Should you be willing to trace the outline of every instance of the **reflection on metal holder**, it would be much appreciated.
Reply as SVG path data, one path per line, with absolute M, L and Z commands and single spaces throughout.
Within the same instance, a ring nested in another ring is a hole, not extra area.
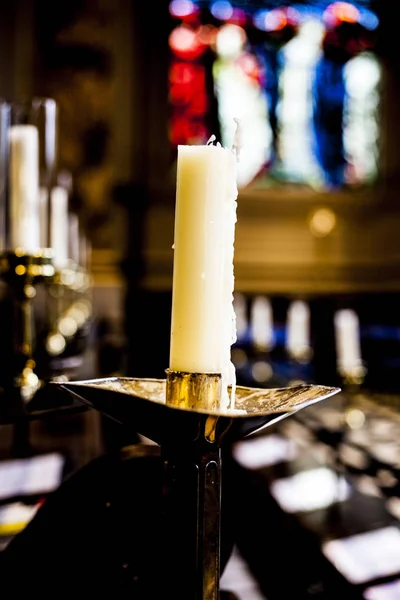
M 175 406 L 184 408 L 195 409 L 196 407 L 212 411 L 218 410 L 221 398 L 222 380 L 221 374 L 186 373 L 188 372 L 174 371 L 169 369 L 165 371 L 167 375 L 166 384 L 166 403 Z
M 163 512 L 162 553 L 162 564 L 158 565 L 160 572 L 154 576 L 162 578 L 166 597 L 172 596 L 177 600 L 218 600 L 220 575 L 221 484 L 221 453 L 223 448 L 236 441 L 301 409 L 338 393 L 340 389 L 316 385 L 306 385 L 277 389 L 259 389 L 239 386 L 236 391 L 236 410 L 221 412 L 215 403 L 220 391 L 220 376 L 213 374 L 197 374 L 181 373 L 167 370 L 167 380 L 157 379 L 113 378 L 56 384 L 93 408 L 154 441 L 160 445 L 164 463 Z M 198 391 L 202 394 L 200 405 L 192 394 Z

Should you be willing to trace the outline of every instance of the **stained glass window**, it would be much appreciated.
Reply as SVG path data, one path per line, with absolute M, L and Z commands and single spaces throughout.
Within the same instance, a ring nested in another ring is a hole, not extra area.
M 379 155 L 379 111 L 381 68 L 375 49 L 379 28 L 379 19 L 367 0 L 356 3 L 319 1 L 294 4 L 270 2 L 172 0 L 170 9 L 173 25 L 169 41 L 171 56 L 169 76 L 170 125 L 169 129 L 171 144 L 204 143 L 215 133 L 225 147 L 232 144 L 235 128 L 235 118 L 240 118 L 243 147 L 239 164 L 238 182 L 240 187 L 250 186 L 266 187 L 278 182 L 289 182 L 327 189 L 369 184 L 377 179 Z

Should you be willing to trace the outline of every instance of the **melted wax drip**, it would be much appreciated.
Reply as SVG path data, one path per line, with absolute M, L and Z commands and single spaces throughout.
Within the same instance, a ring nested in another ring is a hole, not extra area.
M 236 317 L 233 305 L 234 277 L 233 262 L 233 253 L 234 233 L 236 220 L 237 200 L 238 191 L 235 183 L 228 191 L 228 198 L 226 220 L 226 229 L 225 234 L 227 239 L 232 239 L 232 246 L 226 256 L 226 288 L 229 292 L 231 296 L 231 308 L 226 325 L 225 334 L 228 339 L 229 335 L 229 354 L 224 361 L 224 366 L 222 374 L 222 387 L 221 410 L 226 411 L 235 411 L 236 377 L 236 369 L 230 358 L 231 347 L 235 342 L 237 338 L 236 323 Z M 232 150 L 238 162 L 241 149 L 241 137 L 240 120 L 235 117 L 236 129 Z M 216 141 L 216 135 L 211 135 L 206 145 L 214 145 L 221 148 L 221 143 Z M 227 391 L 230 387 L 230 393 Z

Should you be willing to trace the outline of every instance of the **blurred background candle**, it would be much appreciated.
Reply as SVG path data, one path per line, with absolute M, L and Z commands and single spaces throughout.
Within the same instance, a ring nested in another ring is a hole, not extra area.
M 261 351 L 268 351 L 272 348 L 274 341 L 273 314 L 271 303 L 269 299 L 259 294 L 254 300 L 251 306 L 251 334 L 253 343 L 256 348 Z
M 228 384 L 233 382 L 234 370 L 230 360 L 230 349 L 236 334 L 233 301 L 234 279 L 233 266 L 234 239 L 236 216 L 236 156 L 233 151 L 214 145 L 178 146 L 177 179 L 175 221 L 173 286 L 170 351 L 170 366 L 171 370 L 196 373 L 222 373 Z
M 79 265 L 79 234 L 80 236 L 79 227 L 79 218 L 77 214 L 73 212 L 69 212 L 69 238 L 68 242 L 69 246 L 69 258 L 75 265 Z
M 48 214 L 49 210 L 48 203 L 48 189 L 40 185 L 39 194 L 39 207 L 40 247 L 42 248 L 46 248 L 49 246 L 48 239 Z
M 287 351 L 290 356 L 296 359 L 304 358 L 308 355 L 310 348 L 310 313 L 308 305 L 302 301 L 293 301 L 289 306 L 287 318 Z
M 39 150 L 38 129 L 32 125 L 15 125 L 10 128 L 9 136 L 10 146 L 10 249 L 22 248 L 28 253 L 34 253 L 40 246 L 39 201 Z
M 69 225 L 68 202 L 68 191 L 65 187 L 57 186 L 51 190 L 51 244 L 54 254 L 54 266 L 58 269 L 62 269 L 66 267 L 69 259 Z
M 337 358 L 338 369 L 343 373 L 351 373 L 352 370 L 362 365 L 362 360 L 360 340 L 360 333 L 359 320 L 355 311 L 351 309 L 343 309 L 336 312 L 334 320 L 335 328 L 335 334 Z
M 57 176 L 57 184 L 49 187 L 41 186 L 39 194 L 40 236 L 41 247 L 51 247 L 53 255 L 53 262 L 56 269 L 62 269 L 66 267 L 71 258 L 78 264 L 79 244 L 79 228 L 77 215 L 70 214 L 69 209 L 69 204 L 70 192 L 72 184 L 71 179 L 71 175 L 67 172 L 62 171 Z M 49 207 L 48 199 L 50 194 L 51 206 Z M 50 229 L 48 225 L 50 219 Z M 74 253 L 74 258 L 70 254 Z M 73 218 L 76 217 L 76 223 Z M 72 235 L 74 239 L 70 239 Z M 47 240 L 49 237 L 49 245 Z
M 8 180 L 9 176 L 8 172 L 9 168 L 8 164 L 9 154 L 9 141 L 10 109 L 10 105 L 4 101 L 0 101 L 0 181 L 4 182 Z M 0 187 L 0 251 L 3 252 L 8 248 L 8 236 L 9 235 L 7 221 L 7 186 L 3 184 Z

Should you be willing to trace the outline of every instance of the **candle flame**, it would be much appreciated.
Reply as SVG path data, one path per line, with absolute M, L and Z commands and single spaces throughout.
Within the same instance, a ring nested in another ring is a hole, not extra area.
M 208 146 L 209 145 L 214 145 L 216 141 L 216 137 L 214 134 L 210 136 L 209 140 L 208 140 L 206 145 Z

